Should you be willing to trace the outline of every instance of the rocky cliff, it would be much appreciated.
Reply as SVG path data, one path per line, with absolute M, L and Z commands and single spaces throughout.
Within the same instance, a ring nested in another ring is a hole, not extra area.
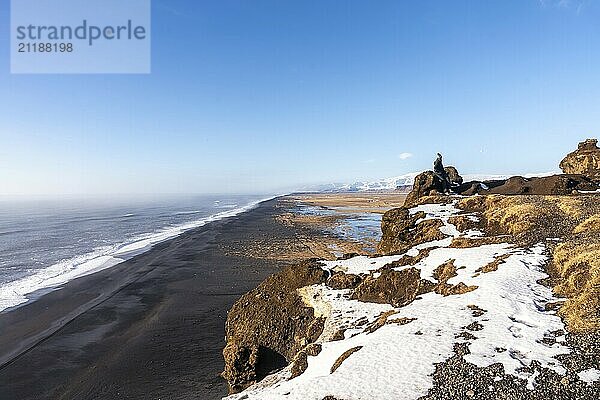
M 329 261 L 312 261 L 284 270 L 238 301 L 228 317 L 225 377 L 229 380 L 233 392 L 246 388 L 230 399 L 448 399 L 596 399 L 600 397 L 600 198 L 591 170 L 586 176 L 569 174 L 537 179 L 514 178 L 494 183 L 461 183 L 455 176 L 454 189 L 465 187 L 462 195 L 441 195 L 436 189 L 435 178 L 426 173 L 418 180 L 406 206 L 388 211 L 382 218 L 382 237 L 376 257 L 358 256 Z M 464 195 L 473 188 L 477 196 Z
M 297 292 L 299 288 L 325 282 L 327 274 L 316 261 L 307 261 L 297 265 L 286 268 L 281 272 L 270 277 L 253 290 L 240 298 L 229 311 L 226 326 L 227 345 L 224 350 L 225 369 L 222 375 L 228 381 L 231 393 L 237 392 L 262 379 L 271 372 L 284 367 L 292 362 L 298 352 L 319 337 L 323 328 L 323 319 L 315 315 L 314 310 L 306 305 Z

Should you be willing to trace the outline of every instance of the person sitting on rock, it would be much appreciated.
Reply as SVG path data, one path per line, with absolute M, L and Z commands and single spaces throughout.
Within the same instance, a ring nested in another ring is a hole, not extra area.
M 437 153 L 437 157 L 433 165 L 434 173 L 437 178 L 441 181 L 442 189 L 442 193 L 448 193 L 450 189 L 450 183 L 448 175 L 444 168 L 443 164 L 442 155 L 439 153 Z

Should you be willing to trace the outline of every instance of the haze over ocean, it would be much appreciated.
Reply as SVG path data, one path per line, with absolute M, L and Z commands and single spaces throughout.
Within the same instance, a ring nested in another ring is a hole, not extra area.
M 0 304 L 0 311 L 22 304 L 45 291 L 52 290 L 75 278 L 109 267 L 150 249 L 153 245 L 174 237 L 191 228 L 198 227 L 215 220 L 232 216 L 250 208 L 257 200 L 265 199 L 266 195 L 207 195 L 174 195 L 155 198 L 124 198 L 82 201 L 77 199 L 56 201 L 50 200 L 0 202 Z

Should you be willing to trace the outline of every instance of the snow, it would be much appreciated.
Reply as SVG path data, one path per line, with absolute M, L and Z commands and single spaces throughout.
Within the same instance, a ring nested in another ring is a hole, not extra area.
M 596 381 L 600 380 L 600 371 L 594 368 L 592 368 L 582 371 L 577 374 L 579 378 L 580 379 L 585 382 L 589 384 L 591 384 Z
M 535 359 L 544 367 L 565 375 L 565 370 L 556 356 L 570 352 L 563 339 L 551 344 L 542 340 L 547 337 L 554 337 L 551 332 L 566 328 L 556 313 L 545 309 L 545 304 L 554 299 L 551 290 L 537 282 L 546 276 L 542 268 L 547 259 L 545 246 L 541 243 L 531 248 L 519 248 L 507 243 L 491 244 L 470 248 L 449 248 L 450 240 L 462 234 L 447 220 L 460 212 L 453 204 L 428 204 L 411 209 L 412 214 L 423 211 L 428 219 L 439 218 L 445 223 L 441 229 L 449 238 L 416 246 L 407 253 L 414 255 L 418 248 L 434 247 L 426 257 L 415 265 L 421 272 L 421 277 L 432 280 L 433 270 L 449 260 L 453 260 L 458 274 L 449 280 L 449 284 L 463 283 L 478 286 L 475 290 L 460 295 L 444 296 L 431 292 L 423 295 L 407 306 L 395 309 L 391 305 L 360 302 L 349 298 L 350 290 L 335 290 L 321 284 L 303 288 L 299 292 L 304 301 L 315 310 L 316 315 L 327 317 L 323 333 L 317 342 L 323 346 L 320 354 L 308 357 L 308 367 L 302 375 L 290 380 L 289 367 L 270 376 L 260 383 L 239 394 L 230 396 L 228 400 L 249 399 L 321 399 L 328 395 L 351 399 L 387 399 L 392 398 L 415 399 L 425 395 L 433 385 L 432 378 L 436 364 L 453 357 L 453 344 L 467 341 L 458 334 L 467 331 L 477 338 L 469 341 L 470 354 L 464 356 L 465 360 L 482 368 L 500 362 L 507 373 L 527 380 L 529 389 L 533 389 L 536 375 L 522 370 Z M 374 258 L 360 256 L 345 260 L 323 262 L 323 268 L 357 274 L 368 274 L 403 256 L 399 255 Z M 361 321 L 374 322 L 380 314 L 387 311 L 394 311 L 387 324 L 369 334 Z M 348 357 L 334 373 L 330 373 L 331 367 L 342 353 L 357 346 L 363 347 Z M 507 256 L 495 272 L 481 273 L 476 271 L 500 256 Z M 579 373 L 582 380 L 597 380 L 599 371 L 590 370 Z M 329 342 L 330 337 L 340 329 L 346 329 L 344 340 Z M 389 321 L 403 317 L 415 319 L 403 325 Z M 474 316 L 472 304 L 486 311 L 481 316 Z M 470 331 L 465 328 L 476 321 L 483 329 Z M 397 271 L 410 266 L 398 266 Z
M 315 187 L 303 188 L 307 190 L 313 190 L 327 192 L 354 192 L 375 191 L 394 190 L 400 187 L 409 187 L 413 185 L 415 177 L 422 173 L 423 171 L 413 172 L 397 176 L 373 180 L 357 181 L 353 183 L 334 183 L 322 185 Z M 516 175 L 508 174 L 467 174 L 463 176 L 464 182 L 475 181 L 504 180 Z M 550 176 L 561 172 L 552 171 L 550 172 L 516 174 L 525 178 Z
M 598 190 L 586 191 L 582 190 L 578 191 L 579 193 L 584 194 L 589 194 L 600 193 L 600 189 L 596 189 Z
M 399 187 L 405 187 L 412 186 L 416 176 L 422 172 L 413 172 L 394 177 L 380 179 L 372 181 L 359 181 L 352 183 L 334 183 L 326 185 L 322 185 L 316 189 L 319 191 L 332 192 L 358 192 L 369 191 L 394 190 Z
M 396 255 L 392 256 L 387 256 L 372 258 L 367 257 L 369 256 L 358 256 L 344 260 L 322 261 L 325 269 L 343 272 L 347 274 L 353 274 L 366 273 L 377 270 L 389 263 L 399 260 L 402 256 Z

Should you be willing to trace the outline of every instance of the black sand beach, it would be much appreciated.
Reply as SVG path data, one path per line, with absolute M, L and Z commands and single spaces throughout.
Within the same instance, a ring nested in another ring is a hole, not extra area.
M 227 311 L 240 296 L 256 286 L 284 263 L 274 258 L 251 258 L 240 255 L 240 249 L 258 242 L 295 241 L 297 232 L 294 228 L 277 223 L 273 218 L 279 211 L 276 200 L 271 200 L 246 213 L 190 231 L 120 265 L 70 282 L 64 288 L 45 295 L 38 300 L 0 316 L 0 400 L 60 399 L 217 399 L 226 394 L 226 383 L 219 375 L 223 368 L 224 325 Z M 228 254 L 229 247 L 239 249 Z

